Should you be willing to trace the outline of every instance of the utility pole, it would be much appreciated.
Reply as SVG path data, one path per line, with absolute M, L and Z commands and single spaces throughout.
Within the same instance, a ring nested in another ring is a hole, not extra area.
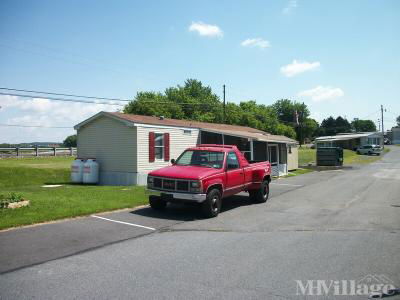
M 225 125 L 226 121 L 226 107 L 225 92 L 225 83 L 223 86 L 223 122 Z
M 381 125 L 379 117 L 378 119 L 378 124 L 379 130 L 378 131 L 382 130 L 381 129 Z
M 384 121 L 383 115 L 384 109 L 382 104 L 381 106 L 381 122 L 382 126 L 381 124 L 382 136 L 382 143 L 384 149 L 384 124 L 383 120 Z

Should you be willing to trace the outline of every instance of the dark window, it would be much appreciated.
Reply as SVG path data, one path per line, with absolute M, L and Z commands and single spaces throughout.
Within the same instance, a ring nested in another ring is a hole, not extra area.
M 176 164 L 179 165 L 187 165 L 207 167 L 216 168 L 222 168 L 224 156 L 224 152 L 209 151 L 191 150 L 186 151 L 177 159 Z
M 229 152 L 227 156 L 227 169 L 230 170 L 239 168 L 239 162 L 237 157 L 235 153 L 233 152 Z
M 258 141 L 254 141 L 253 144 L 254 157 L 254 161 L 266 161 L 268 160 L 268 156 L 267 143 L 265 142 Z
M 155 133 L 155 158 L 158 159 L 163 159 L 164 155 L 164 134 L 160 133 Z
M 201 143 L 204 144 L 222 144 L 222 134 L 218 134 L 209 132 L 201 131 Z

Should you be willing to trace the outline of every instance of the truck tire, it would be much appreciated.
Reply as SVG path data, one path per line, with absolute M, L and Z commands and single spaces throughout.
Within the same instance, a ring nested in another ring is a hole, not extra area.
M 217 189 L 211 189 L 207 194 L 206 200 L 202 203 L 202 211 L 205 217 L 209 218 L 216 217 L 219 213 L 220 212 L 222 203 L 221 198 L 221 194 L 219 190 Z
M 160 211 L 165 210 L 167 203 L 167 202 L 163 200 L 159 197 L 154 195 L 150 195 L 149 198 L 149 203 L 151 208 L 155 210 Z
M 250 190 L 249 193 L 251 200 L 256 203 L 262 203 L 266 202 L 269 196 L 269 182 L 266 180 L 264 180 L 261 184 L 259 189 L 255 190 Z

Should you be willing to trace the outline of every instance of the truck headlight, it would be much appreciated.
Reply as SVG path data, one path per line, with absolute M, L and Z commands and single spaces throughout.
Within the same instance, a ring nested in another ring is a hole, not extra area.
M 148 187 L 152 187 L 154 182 L 154 177 L 150 176 L 148 176 L 147 179 L 147 183 Z
M 190 184 L 190 191 L 193 192 L 200 193 L 201 191 L 201 182 L 199 181 L 191 181 Z
M 201 185 L 199 181 L 192 181 L 191 183 L 191 187 L 196 188 L 200 187 L 200 185 Z

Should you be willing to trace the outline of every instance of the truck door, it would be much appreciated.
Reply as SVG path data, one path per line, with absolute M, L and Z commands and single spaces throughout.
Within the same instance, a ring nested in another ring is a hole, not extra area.
M 226 180 L 225 187 L 224 196 L 227 196 L 235 194 L 240 192 L 243 190 L 244 182 L 244 174 L 243 170 L 240 165 L 239 162 L 238 158 L 235 152 L 229 152 L 227 156 L 226 165 Z

